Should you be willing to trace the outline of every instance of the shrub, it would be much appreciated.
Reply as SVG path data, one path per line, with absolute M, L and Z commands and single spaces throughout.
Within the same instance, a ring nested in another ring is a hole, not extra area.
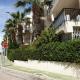
M 54 42 L 59 41 L 57 35 L 55 33 L 55 29 L 51 28 L 45 28 L 42 32 L 41 34 L 34 43 L 34 44 L 37 48 L 43 44 L 47 44 L 51 42 Z
M 80 63 L 80 40 L 69 40 L 71 41 L 61 42 L 51 42 L 47 44 L 42 44 L 38 49 L 38 57 L 39 55 L 38 60 L 51 61 L 55 61 L 68 62 L 76 63 Z
M 20 60 L 27 61 L 28 59 L 37 60 L 50 61 L 54 61 L 69 62 L 76 63 L 80 63 L 80 40 L 69 40 L 71 41 L 61 42 L 50 42 L 46 44 L 43 44 L 37 48 L 32 46 L 30 46 L 26 48 L 22 49 L 24 48 L 14 49 L 15 50 L 11 49 L 9 50 L 8 53 L 8 58 L 12 61 L 16 60 Z
M 20 49 L 9 49 L 8 54 L 8 59 L 12 61 L 17 60 L 21 60 L 26 61 L 27 59 L 28 58 L 24 55 L 26 54 L 25 51 L 19 48 Z
M 36 52 L 36 48 L 34 48 L 30 46 L 31 47 L 23 48 L 13 49 L 9 49 L 8 52 L 8 59 L 12 61 L 16 60 L 20 60 L 27 61 L 28 59 L 32 59 L 36 58 L 34 53 Z
M 13 49 L 9 49 L 8 52 L 7 56 L 10 61 L 14 61 L 14 50 Z
M 43 45 L 38 48 L 38 52 L 39 54 L 37 55 L 41 56 L 38 58 L 41 60 L 51 61 L 55 60 L 54 54 L 55 56 L 55 51 L 56 47 L 61 43 L 59 42 L 51 42 L 47 44 L 41 44 Z
M 45 29 L 42 33 L 40 37 L 38 37 L 38 39 L 33 43 L 34 44 L 25 48 L 11 49 L 9 49 L 8 54 L 8 58 L 12 61 L 16 60 L 20 60 L 27 61 L 28 59 L 37 60 L 51 61 L 55 61 L 68 62 L 76 63 L 80 63 L 80 39 L 65 41 L 66 42 L 61 42 L 57 39 L 59 39 L 55 34 L 55 30 L 51 28 L 46 28 L 48 29 Z

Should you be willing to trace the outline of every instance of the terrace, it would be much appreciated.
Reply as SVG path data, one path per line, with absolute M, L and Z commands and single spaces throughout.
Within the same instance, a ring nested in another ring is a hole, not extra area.
M 54 20 L 53 25 L 57 27 L 61 26 L 61 25 L 67 21 L 80 21 L 80 9 L 70 8 L 65 8 L 61 10 L 61 11 Z

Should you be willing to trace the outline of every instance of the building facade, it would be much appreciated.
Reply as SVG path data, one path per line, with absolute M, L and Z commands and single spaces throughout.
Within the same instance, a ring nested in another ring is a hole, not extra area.
M 33 11 L 34 15 L 33 13 L 30 17 L 28 16 L 27 16 L 29 19 L 30 23 L 28 22 L 27 26 L 26 23 L 23 22 L 22 26 L 24 27 L 21 29 L 23 34 L 23 40 L 22 40 L 24 45 L 28 45 L 32 43 L 37 37 L 38 36 L 39 36 L 42 31 L 42 29 L 43 31 L 45 27 L 49 27 L 51 24 L 56 30 L 56 34 L 59 34 L 59 37 L 63 40 L 67 40 L 76 38 L 80 38 L 80 0 L 44 0 L 44 4 L 45 3 L 43 7 L 41 8 L 37 5 L 33 7 Z M 25 19 L 26 21 L 26 18 Z
M 56 34 L 60 34 L 63 39 L 64 40 L 69 39 L 80 38 L 80 0 L 54 0 L 54 2 L 51 9 L 50 10 L 49 14 L 54 16 L 54 21 L 52 23 L 53 27 L 56 29 Z

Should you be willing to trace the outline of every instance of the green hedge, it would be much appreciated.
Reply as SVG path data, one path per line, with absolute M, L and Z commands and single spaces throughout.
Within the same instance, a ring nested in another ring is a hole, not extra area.
M 9 50 L 8 54 L 8 58 L 12 61 L 16 60 L 20 60 L 27 61 L 29 59 L 37 60 L 48 61 L 54 61 L 69 62 L 76 63 L 80 63 L 80 40 L 70 40 L 72 41 L 60 42 L 52 42 L 45 44 L 43 44 L 39 47 L 38 48 L 32 47 L 31 46 L 25 49 L 23 49 L 19 48 L 21 49 Z
M 46 60 L 51 61 L 55 61 L 68 62 L 76 63 L 80 63 L 80 40 L 70 40 L 72 41 L 60 42 L 52 42 L 47 44 L 43 44 L 40 48 L 39 46 L 39 49 L 38 49 L 41 55 L 40 56 L 40 60 Z
M 35 48 L 30 46 L 31 47 L 23 48 L 13 49 L 9 49 L 8 52 L 8 59 L 12 61 L 16 60 L 20 60 L 27 61 L 29 59 L 35 59 L 34 53 L 36 53 L 36 49 Z

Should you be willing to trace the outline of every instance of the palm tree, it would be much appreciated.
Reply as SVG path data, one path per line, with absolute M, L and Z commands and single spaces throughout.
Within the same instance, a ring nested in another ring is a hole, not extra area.
M 24 13 L 20 13 L 19 11 L 16 13 L 12 13 L 10 14 L 12 18 L 16 23 L 15 25 L 16 29 L 17 34 L 16 32 L 17 36 L 16 34 L 17 40 L 17 41 L 19 44 L 23 44 L 23 33 L 22 35 L 23 28 L 21 24 L 25 16 L 25 14 Z
M 5 32 L 4 39 L 8 39 L 9 44 L 9 48 L 11 48 L 11 45 L 14 44 L 13 47 L 16 43 L 16 39 L 15 32 L 15 21 L 11 19 L 8 19 L 6 22 L 5 27 L 6 28 L 2 31 Z
M 20 0 L 16 3 L 16 7 L 25 7 L 23 8 L 27 9 L 25 8 L 26 4 L 32 4 L 32 9 L 31 7 L 33 14 L 33 23 L 35 24 L 33 24 L 35 28 L 34 32 L 34 36 L 39 35 L 40 35 L 40 34 L 42 30 L 43 28 L 44 30 L 44 21 L 42 20 L 41 19 L 42 16 L 44 16 L 44 9 L 43 2 L 42 1 L 44 0 Z
M 41 7 L 42 7 L 42 6 L 44 2 L 44 0 L 20 0 L 15 4 L 17 8 L 18 7 L 25 7 L 27 3 L 28 4 L 36 4 Z
M 5 38 L 7 35 L 9 39 L 12 43 L 16 43 L 16 42 L 20 44 L 23 44 L 23 36 L 22 32 L 23 28 L 21 24 L 24 18 L 25 14 L 24 13 L 20 13 L 19 11 L 15 13 L 9 13 L 11 17 L 11 18 L 6 21 L 5 27 L 4 32 L 5 30 Z
M 5 27 L 6 31 L 6 35 L 9 35 L 7 36 L 11 38 L 12 42 L 16 42 L 15 35 L 15 24 L 14 26 L 15 23 L 12 19 L 8 19 L 6 22 Z

